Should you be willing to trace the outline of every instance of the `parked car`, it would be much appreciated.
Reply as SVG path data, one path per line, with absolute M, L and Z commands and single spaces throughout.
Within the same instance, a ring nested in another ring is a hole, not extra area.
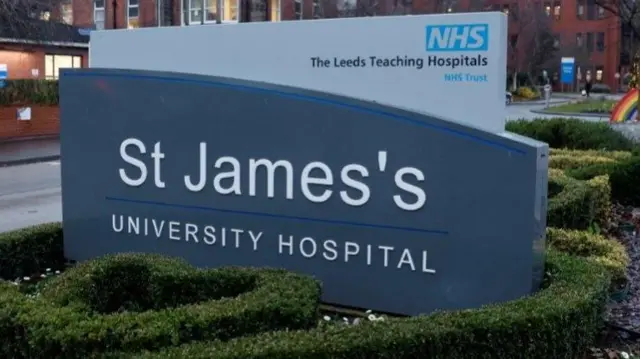
M 508 91 L 506 91 L 506 105 L 507 105 L 511 104 L 513 95 Z

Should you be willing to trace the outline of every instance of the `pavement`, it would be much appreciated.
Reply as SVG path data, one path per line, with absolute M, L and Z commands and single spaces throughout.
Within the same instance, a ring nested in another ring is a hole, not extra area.
M 9 167 L 0 167 L 0 232 L 13 230 L 37 224 L 62 220 L 60 168 L 60 161 L 52 161 Z
M 36 139 L 4 141 L 0 141 L 0 167 L 47 161 L 56 160 L 60 158 L 60 145 L 59 138 L 36 138 Z

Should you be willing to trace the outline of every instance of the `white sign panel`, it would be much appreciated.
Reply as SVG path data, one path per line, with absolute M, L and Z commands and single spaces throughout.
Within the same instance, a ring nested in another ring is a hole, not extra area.
M 253 23 L 99 31 L 91 32 L 89 67 L 166 71 L 218 76 L 257 81 L 334 93 L 420 111 L 494 132 L 504 132 L 505 109 L 507 17 L 499 12 L 360 18 Z

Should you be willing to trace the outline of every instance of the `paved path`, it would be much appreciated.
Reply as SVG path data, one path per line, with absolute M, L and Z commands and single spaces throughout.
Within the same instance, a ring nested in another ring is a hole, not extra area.
M 62 220 L 60 177 L 60 167 L 58 161 L 0 168 L 0 232 L 7 231 L 46 222 Z
M 58 138 L 48 138 L 46 139 L 39 139 L 19 141 L 0 142 L 0 166 L 20 164 L 50 160 L 54 160 L 60 158 L 60 143 Z

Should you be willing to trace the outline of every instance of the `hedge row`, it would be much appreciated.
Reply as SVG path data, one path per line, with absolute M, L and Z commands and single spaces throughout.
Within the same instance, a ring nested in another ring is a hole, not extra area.
M 585 181 L 578 180 L 570 177 L 560 170 L 549 169 L 548 211 L 547 224 L 551 227 L 575 229 L 587 229 L 597 225 L 601 227 L 608 225 L 611 213 L 611 188 L 607 176 L 601 176 Z
M 22 293 L 19 286 L 4 281 L 0 287 L 0 357 L 20 359 L 51 358 L 87 358 L 113 351 L 120 351 L 128 353 L 159 349 L 197 340 L 223 340 L 275 330 L 312 328 L 316 323 L 320 294 L 320 285 L 309 277 L 274 269 L 227 268 L 204 270 L 195 269 L 181 260 L 146 254 L 120 254 L 89 261 L 72 268 L 46 283 L 38 296 L 34 298 Z M 1 243 L 8 237 L 2 235 Z
M 555 118 L 550 119 L 520 120 L 507 122 L 506 127 L 507 131 L 515 133 L 541 141 L 548 143 L 550 148 L 565 148 L 575 150 L 597 150 L 620 151 L 629 151 L 633 149 L 637 146 L 633 141 L 611 127 L 608 123 L 600 122 L 589 122 L 577 119 Z
M 58 81 L 42 80 L 4 80 L 5 86 L 0 89 L 0 105 L 23 105 L 28 104 L 51 105 L 58 105 L 59 100 L 58 85 Z
M 437 359 L 516 358 L 525 359 L 578 358 L 592 342 L 601 324 L 602 312 L 608 294 L 609 276 L 600 265 L 551 251 L 547 260 L 547 287 L 532 296 L 498 305 L 488 306 L 480 309 L 451 312 L 439 312 L 431 315 L 401 319 L 390 319 L 383 322 L 366 322 L 352 326 L 340 325 L 323 327 L 302 331 L 277 331 L 227 341 L 198 342 L 154 352 L 146 352 L 136 356 L 128 354 L 113 354 L 103 357 L 110 359 L 281 359 L 311 358 L 316 359 L 407 359 L 424 358 Z

